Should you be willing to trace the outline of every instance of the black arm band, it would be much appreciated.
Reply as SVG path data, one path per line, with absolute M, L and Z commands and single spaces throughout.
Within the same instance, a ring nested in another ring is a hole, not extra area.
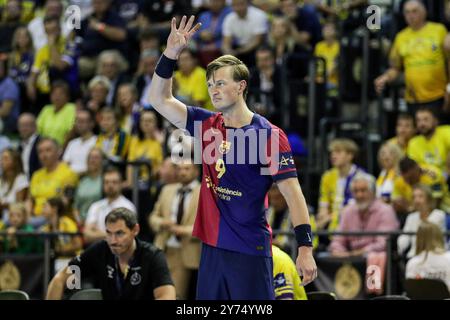
M 294 229 L 297 242 L 299 247 L 304 246 L 312 247 L 312 243 L 313 237 L 311 230 L 311 226 L 308 224 L 303 224 L 296 226 Z
M 167 57 L 163 54 L 162 54 L 159 60 L 155 69 L 155 73 L 162 78 L 168 79 L 171 78 L 177 62 L 177 60 L 174 60 Z

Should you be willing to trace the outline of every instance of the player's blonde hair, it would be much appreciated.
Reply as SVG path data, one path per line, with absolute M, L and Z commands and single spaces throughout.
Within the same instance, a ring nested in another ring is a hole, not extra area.
M 214 72 L 221 68 L 228 66 L 232 66 L 232 76 L 234 81 L 238 82 L 244 80 L 247 84 L 242 94 L 245 100 L 248 92 L 249 76 L 249 71 L 246 65 L 242 61 L 235 57 L 231 55 L 224 55 L 214 60 L 208 64 L 206 71 L 206 79 L 208 80 L 213 76 Z

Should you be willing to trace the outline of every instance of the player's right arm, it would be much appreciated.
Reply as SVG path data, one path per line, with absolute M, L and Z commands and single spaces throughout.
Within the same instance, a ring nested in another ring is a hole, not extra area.
M 167 63 L 163 56 L 158 63 L 158 65 L 152 79 L 149 96 L 149 102 L 153 107 L 159 113 L 174 125 L 179 128 L 185 128 L 187 120 L 187 109 L 186 105 L 174 97 L 172 93 L 172 77 L 165 78 L 162 73 L 157 71 L 164 69 L 161 64 Z M 166 49 L 164 51 L 163 55 L 172 60 L 177 60 L 181 52 L 187 45 L 189 40 L 200 27 L 199 23 L 193 26 L 195 16 L 191 16 L 187 22 L 187 18 L 184 15 L 177 29 L 176 24 L 176 19 L 172 17 L 171 26 L 171 31 L 168 37 Z
M 46 300 L 61 300 L 63 296 L 65 285 L 67 281 L 67 280 L 72 273 L 68 273 L 67 271 L 67 267 L 66 267 L 62 269 L 54 276 L 54 277 L 49 284 L 46 297 Z

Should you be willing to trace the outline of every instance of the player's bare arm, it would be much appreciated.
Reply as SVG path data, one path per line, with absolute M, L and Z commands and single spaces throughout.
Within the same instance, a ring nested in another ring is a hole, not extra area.
M 277 183 L 279 189 L 286 201 L 289 208 L 292 223 L 294 227 L 302 225 L 309 225 L 309 216 L 306 202 L 297 178 L 288 178 Z M 299 246 L 298 251 L 298 256 L 296 262 L 297 269 L 299 273 L 303 278 L 302 281 L 302 285 L 306 285 L 314 280 L 317 276 L 317 268 L 312 251 L 312 246 Z M 311 243 L 312 243 L 311 237 L 310 239 Z
M 183 16 L 178 27 L 176 25 L 176 18 L 172 18 L 171 25 L 171 31 L 167 40 L 167 45 L 159 62 L 151 82 L 149 97 L 149 101 L 156 111 L 157 111 L 174 125 L 179 128 L 185 128 L 187 119 L 187 108 L 185 104 L 175 98 L 172 93 L 172 78 L 171 73 L 167 78 L 162 74 L 161 70 L 167 69 L 168 64 L 174 64 L 182 50 L 187 47 L 188 42 L 200 27 L 199 23 L 193 26 L 195 17 L 191 16 L 188 21 L 186 16 Z

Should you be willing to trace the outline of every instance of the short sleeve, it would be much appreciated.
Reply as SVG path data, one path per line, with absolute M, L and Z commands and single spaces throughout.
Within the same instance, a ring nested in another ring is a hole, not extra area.
M 3 100 L 8 100 L 17 101 L 19 98 L 19 88 L 15 82 L 11 79 L 10 78 L 6 80 L 7 82 L 7 86 L 2 94 L 3 94 L 2 97 Z
M 14 184 L 14 188 L 16 191 L 17 192 L 29 187 L 29 183 L 28 178 L 23 174 L 19 174 L 21 175 L 18 175 Z
M 264 34 L 268 32 L 268 22 L 266 14 L 265 15 L 264 11 L 260 11 L 258 15 L 255 14 L 255 18 L 256 17 L 254 26 L 252 28 L 253 34 L 257 35 Z
M 273 127 L 270 135 L 268 140 L 266 154 L 270 156 L 269 165 L 269 169 L 273 179 L 276 182 L 289 178 L 293 177 L 297 177 L 296 168 L 291 149 L 288 139 L 285 133 L 280 129 L 276 127 Z M 272 146 L 274 143 L 278 145 L 278 148 L 273 148 Z
M 195 132 L 196 124 L 200 124 L 205 120 L 209 118 L 214 115 L 215 115 L 215 113 L 202 108 L 189 106 L 187 108 L 187 113 L 186 130 L 188 131 L 191 136 L 195 136 Z
M 166 259 L 162 251 L 158 249 L 155 253 L 152 260 L 151 264 L 151 268 L 149 270 L 149 276 L 152 284 L 152 288 L 155 289 L 161 286 L 166 285 L 174 285 L 170 275 L 170 272 L 167 265 Z
M 88 277 L 94 274 L 99 261 L 98 260 L 102 253 L 102 246 L 105 245 L 103 241 L 93 245 L 89 247 L 81 254 L 75 257 L 70 261 L 69 260 L 68 266 L 76 266 L 80 268 L 81 273 L 82 277 Z
M 230 36 L 232 36 L 232 32 L 231 25 L 233 14 L 228 14 L 230 15 L 227 15 L 225 19 L 224 19 L 222 31 L 222 35 L 225 37 Z

